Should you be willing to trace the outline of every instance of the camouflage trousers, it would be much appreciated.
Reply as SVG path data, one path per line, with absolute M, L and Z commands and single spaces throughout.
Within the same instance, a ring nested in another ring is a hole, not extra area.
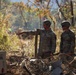
M 74 57 L 73 55 L 61 55 L 60 57 L 62 61 L 62 63 L 68 63 L 72 61 Z
M 43 58 L 41 59 L 50 58 L 51 53 L 49 52 L 41 52 L 43 53 L 38 53 L 38 57 L 39 57 Z

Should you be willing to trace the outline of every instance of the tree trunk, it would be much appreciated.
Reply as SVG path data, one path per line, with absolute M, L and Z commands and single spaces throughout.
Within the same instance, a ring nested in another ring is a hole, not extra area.
M 73 4 L 72 0 L 70 1 L 71 11 L 71 16 L 72 14 L 71 23 L 73 27 L 74 25 L 74 15 L 73 8 Z
M 60 8 L 59 12 L 60 11 L 64 19 L 65 21 L 66 19 L 66 17 L 65 17 L 63 12 Z M 59 2 L 60 1 L 56 0 L 56 2 L 59 8 L 61 7 L 59 4 Z
M 1 9 L 1 0 L 0 1 L 0 11 Z
M 38 29 L 37 32 L 35 35 L 35 58 L 37 58 L 37 50 L 38 38 Z

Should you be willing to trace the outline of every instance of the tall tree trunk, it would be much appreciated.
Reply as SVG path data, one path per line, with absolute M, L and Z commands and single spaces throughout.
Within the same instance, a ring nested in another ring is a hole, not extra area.
M 52 0 L 48 0 L 47 7 L 46 7 L 48 10 L 49 5 L 51 1 Z
M 71 11 L 71 16 L 72 14 L 71 23 L 73 27 L 74 25 L 74 15 L 73 8 L 73 4 L 72 0 L 70 1 Z
M 1 9 L 1 0 L 0 1 L 0 11 Z
M 65 17 L 63 12 L 60 8 L 59 12 L 60 11 L 64 19 L 65 21 L 66 19 L 66 17 Z M 56 0 L 56 2 L 59 8 L 61 7 L 59 4 L 59 2 L 60 1 Z

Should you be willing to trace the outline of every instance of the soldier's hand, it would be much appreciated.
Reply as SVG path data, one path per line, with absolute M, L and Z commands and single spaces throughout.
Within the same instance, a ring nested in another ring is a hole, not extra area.
M 54 54 L 51 53 L 50 55 L 52 56 Z
M 51 52 L 50 57 L 50 59 L 53 60 L 53 54 Z
M 68 52 L 70 53 L 67 53 L 68 57 L 69 56 L 73 53 Z

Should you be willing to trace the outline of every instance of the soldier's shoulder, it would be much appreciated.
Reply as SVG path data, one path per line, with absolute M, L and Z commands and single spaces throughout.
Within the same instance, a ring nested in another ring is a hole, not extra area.
M 74 32 L 70 30 L 70 34 L 74 36 L 75 36 L 75 33 Z
M 51 33 L 52 36 L 56 36 L 55 32 L 53 30 Z

